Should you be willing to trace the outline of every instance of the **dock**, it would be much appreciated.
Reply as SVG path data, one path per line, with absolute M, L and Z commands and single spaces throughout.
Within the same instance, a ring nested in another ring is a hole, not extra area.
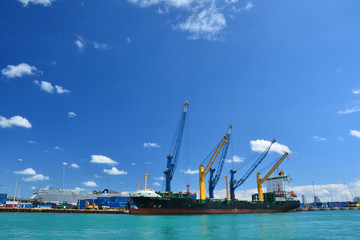
M 0 208 L 0 212 L 17 212 L 36 213 L 67 213 L 86 214 L 128 214 L 129 212 L 130 211 L 124 209 L 114 210 L 103 210 L 83 209 L 41 209 L 27 208 Z

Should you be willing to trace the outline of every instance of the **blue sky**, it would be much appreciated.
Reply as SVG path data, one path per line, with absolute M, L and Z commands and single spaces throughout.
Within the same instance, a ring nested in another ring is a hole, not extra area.
M 195 170 L 226 132 L 229 122 L 233 125 L 232 140 L 227 159 L 241 159 L 245 162 L 224 164 L 223 176 L 234 166 L 244 164 L 255 154 L 250 141 L 277 139 L 281 151 L 287 148 L 291 150 L 290 159 L 281 165 L 294 179 L 291 183 L 298 192 L 311 196 L 310 184 L 313 180 L 324 198 L 331 192 L 340 199 L 344 194 L 344 182 L 354 195 L 360 195 L 358 150 L 360 142 L 359 116 L 360 112 L 360 56 L 359 3 L 355 1 L 253 1 L 231 0 L 115 0 L 109 1 L 15 0 L 0 2 L 0 131 L 1 191 L 14 194 L 18 158 L 23 159 L 20 170 L 32 169 L 21 175 L 19 185 L 24 196 L 30 196 L 34 187 L 61 187 L 62 163 L 67 162 L 65 174 L 65 188 L 71 189 L 80 188 L 88 190 L 109 188 L 119 190 L 121 181 L 123 191 L 135 191 L 138 177 L 142 187 L 145 172 L 150 174 L 149 185 L 158 191 L 163 180 L 153 179 L 162 177 L 168 151 L 184 101 L 190 101 L 189 111 L 179 163 L 172 184 L 173 191 L 184 189 L 188 182 L 193 190 L 198 190 L 198 175 L 184 174 L 188 169 Z M 265 166 L 282 155 L 273 150 L 261 166 Z M 255 189 L 254 174 L 240 189 Z M 217 187 L 219 191 L 226 188 L 222 178 Z M 235 175 L 238 180 L 246 168 Z M 98 186 L 86 186 L 91 181 Z M 70 167 L 76 163 L 78 168 Z

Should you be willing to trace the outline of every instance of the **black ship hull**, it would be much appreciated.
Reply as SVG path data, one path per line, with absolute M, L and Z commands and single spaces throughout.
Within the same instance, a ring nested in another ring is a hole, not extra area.
M 186 198 L 162 198 L 140 197 L 132 197 L 133 200 L 138 209 L 131 209 L 130 214 L 219 214 L 242 213 L 256 213 L 279 212 L 286 212 L 297 208 L 301 205 L 299 201 L 292 200 L 283 201 L 270 204 L 255 202 L 235 202 L 231 203 L 226 201 L 216 201 L 201 203 L 197 200 Z

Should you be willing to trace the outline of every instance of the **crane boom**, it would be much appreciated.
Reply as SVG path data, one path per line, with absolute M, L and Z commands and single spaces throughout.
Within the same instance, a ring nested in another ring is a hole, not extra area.
M 262 186 L 262 185 L 268 178 L 277 168 L 283 161 L 288 155 L 290 153 L 285 152 L 285 153 L 277 162 L 272 168 L 265 176 L 262 180 L 259 171 L 257 174 L 257 185 L 258 191 L 259 201 L 264 201 Z
M 204 180 L 206 176 L 210 170 L 215 161 L 217 157 L 221 151 L 223 147 L 228 141 L 228 134 L 226 134 L 221 140 L 219 144 L 218 144 L 216 148 L 212 153 L 210 158 L 205 168 L 203 164 L 200 164 L 199 169 L 199 180 L 200 196 L 200 200 L 201 202 L 205 201 L 206 196 L 205 195 L 205 182 Z M 231 128 L 231 124 L 230 127 L 228 128 Z
M 217 166 L 215 177 L 213 175 L 215 171 L 215 169 L 210 169 L 209 191 L 209 198 L 214 198 L 214 190 L 220 178 L 223 167 L 228 150 L 230 141 L 230 137 L 232 126 L 230 123 L 228 132 L 226 136 L 227 136 L 227 143 L 226 141 L 222 150 L 221 156 L 219 160 L 218 167 Z
M 273 139 L 269 146 L 266 149 L 259 157 L 254 163 L 248 170 L 241 179 L 236 181 L 234 178 L 234 174 L 237 172 L 233 170 L 230 171 L 231 176 L 230 187 L 231 202 L 235 200 L 235 189 L 242 185 L 256 168 L 263 160 L 267 155 L 271 147 L 276 141 L 277 140 Z
M 187 111 L 188 105 L 189 107 L 189 103 L 187 100 L 184 104 L 183 112 L 182 112 L 178 126 L 176 130 L 175 135 L 174 141 L 171 147 L 170 146 L 169 154 L 166 156 L 167 160 L 166 170 L 164 171 L 166 184 L 165 185 L 165 191 L 171 191 L 171 186 L 170 184 L 174 174 L 177 164 L 179 156 L 182 141 L 184 130 Z

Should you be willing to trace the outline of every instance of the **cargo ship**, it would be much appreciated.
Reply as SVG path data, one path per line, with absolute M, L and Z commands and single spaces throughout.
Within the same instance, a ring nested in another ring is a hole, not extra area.
M 204 201 L 196 198 L 196 194 L 188 192 L 177 192 L 179 193 L 167 192 L 142 191 L 131 193 L 131 198 L 134 202 L 137 208 L 130 209 L 130 214 L 219 214 L 242 213 L 258 213 L 281 212 L 286 212 L 298 208 L 301 202 L 295 199 L 296 195 L 291 191 L 287 191 L 288 185 L 290 178 L 281 171 L 278 175 L 267 180 L 267 193 L 263 193 L 263 201 L 259 201 L 259 194 L 252 194 L 252 201 L 238 200 L 230 201 L 226 199 L 207 199 Z
M 189 103 L 186 101 L 170 148 L 166 163 L 166 168 L 164 172 L 165 192 L 146 191 L 146 179 L 150 174 L 145 175 L 144 191 L 139 191 L 129 194 L 137 208 L 130 209 L 130 214 L 214 214 L 237 213 L 254 213 L 277 212 L 284 212 L 292 210 L 299 207 L 300 201 L 295 200 L 296 195 L 287 191 L 287 185 L 291 179 L 281 171 L 275 178 L 269 178 L 270 176 L 286 157 L 289 153 L 285 153 L 263 179 L 258 172 L 256 180 L 257 180 L 258 194 L 252 195 L 252 201 L 240 201 L 235 198 L 235 189 L 242 185 L 265 158 L 276 140 L 269 141 L 269 146 L 260 155 L 240 180 L 234 180 L 235 169 L 230 171 L 231 176 L 230 185 L 228 182 L 228 176 L 225 176 L 226 182 L 227 198 L 218 200 L 214 199 L 214 189 L 219 181 L 229 147 L 232 126 L 230 123 L 225 135 L 199 166 L 199 199 L 196 198 L 196 194 L 191 194 L 188 187 L 188 192 L 184 192 L 175 193 L 171 191 L 171 184 L 178 161 L 184 130 L 186 116 Z M 209 195 L 206 199 L 205 180 L 208 173 L 210 173 L 209 184 Z M 266 193 L 264 194 L 261 186 L 266 180 L 269 186 Z M 213 168 L 215 162 L 217 162 L 217 167 Z

